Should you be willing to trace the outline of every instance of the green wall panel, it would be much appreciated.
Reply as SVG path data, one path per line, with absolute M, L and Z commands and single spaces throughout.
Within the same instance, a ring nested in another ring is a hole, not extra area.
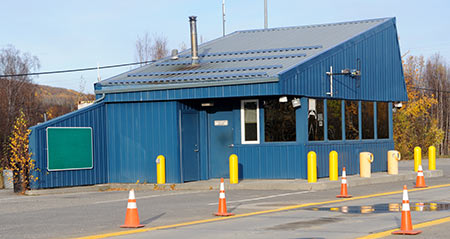
M 48 170 L 51 171 L 65 170 L 86 169 L 92 169 L 93 165 L 92 133 L 92 129 L 89 127 L 49 127 L 47 130 L 48 162 Z

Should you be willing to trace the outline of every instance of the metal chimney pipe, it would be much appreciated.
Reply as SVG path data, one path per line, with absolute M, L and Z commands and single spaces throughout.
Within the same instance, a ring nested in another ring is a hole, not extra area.
M 192 65 L 197 65 L 198 63 L 198 46 L 197 39 L 196 20 L 196 16 L 190 16 L 189 19 L 190 24 L 191 42 L 191 51 L 192 61 Z

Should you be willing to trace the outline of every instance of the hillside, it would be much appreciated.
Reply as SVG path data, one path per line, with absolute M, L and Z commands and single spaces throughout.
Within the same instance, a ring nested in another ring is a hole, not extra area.
M 62 88 L 53 87 L 44 85 L 37 85 L 36 94 L 43 104 L 47 105 L 58 106 L 71 106 L 71 108 L 75 109 L 79 101 L 87 101 L 94 100 L 95 96 L 92 94 L 86 94 L 78 92 L 73 90 Z

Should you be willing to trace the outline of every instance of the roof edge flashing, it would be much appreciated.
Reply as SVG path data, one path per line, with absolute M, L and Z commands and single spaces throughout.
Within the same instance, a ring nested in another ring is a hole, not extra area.
M 52 125 L 68 118 L 73 116 L 74 115 L 86 112 L 91 110 L 102 106 L 103 104 L 104 106 L 104 101 L 99 101 L 101 102 L 94 103 L 83 108 L 73 111 L 57 117 L 44 122 L 41 122 L 33 126 L 29 127 L 30 130 L 33 130 L 47 127 L 47 125 L 52 124 Z
M 138 85 L 140 86 L 121 88 L 116 87 L 109 89 L 105 89 L 95 90 L 95 94 L 121 93 L 132 92 L 146 91 L 167 90 L 198 88 L 204 87 L 223 86 L 240 85 L 249 84 L 268 83 L 272 83 L 279 82 L 279 77 L 268 77 L 266 78 L 243 79 L 239 80 L 226 80 L 216 81 L 202 82 L 179 84 L 170 84 L 146 86 Z
M 352 24 L 356 23 L 367 22 L 380 21 L 380 23 L 384 22 L 390 19 L 396 18 L 394 17 L 381 17 L 383 18 L 378 18 L 359 20 L 350 21 L 336 22 L 330 23 L 314 24 L 297 26 L 277 27 L 264 29 L 264 28 L 251 29 L 245 30 L 240 30 L 235 32 L 239 33 L 243 33 L 258 32 L 268 31 L 287 30 L 305 28 L 310 28 L 326 26 L 335 25 Z

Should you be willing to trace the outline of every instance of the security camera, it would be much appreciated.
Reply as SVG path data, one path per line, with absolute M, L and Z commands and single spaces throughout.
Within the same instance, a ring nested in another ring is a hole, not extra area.
M 295 98 L 290 102 L 292 102 L 292 106 L 295 108 L 302 106 L 301 105 L 300 99 L 299 98 Z

